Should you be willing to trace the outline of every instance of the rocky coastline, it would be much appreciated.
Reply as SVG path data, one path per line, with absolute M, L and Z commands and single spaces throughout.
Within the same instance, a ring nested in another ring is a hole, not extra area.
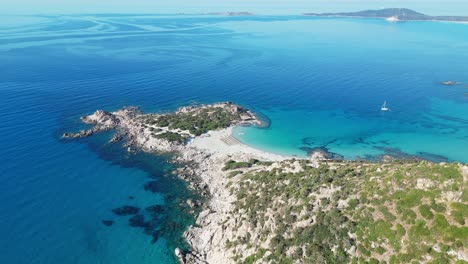
M 200 212 L 196 219 L 196 224 L 188 229 L 183 235 L 193 250 L 186 252 L 176 248 L 175 253 L 181 263 L 231 263 L 233 255 L 225 251 L 224 247 L 228 238 L 233 236 L 233 231 L 222 228 L 222 223 L 227 221 L 235 198 L 226 187 L 228 172 L 222 170 L 226 161 L 231 159 L 240 160 L 258 159 L 268 161 L 278 161 L 291 158 L 260 151 L 241 144 L 234 146 L 227 145 L 223 140 L 231 135 L 232 128 L 237 125 L 250 125 L 263 126 L 262 121 L 252 112 L 240 106 L 228 102 L 207 105 L 180 107 L 174 115 L 190 115 L 195 117 L 201 113 L 219 111 L 234 116 L 226 126 L 199 135 L 195 135 L 189 131 L 180 128 L 163 126 L 154 123 L 155 119 L 166 116 L 166 114 L 146 114 L 135 107 L 126 107 L 113 112 L 98 110 L 94 113 L 80 118 L 83 123 L 91 125 L 93 127 L 73 133 L 69 132 L 62 134 L 62 139 L 73 139 L 89 137 L 97 133 L 113 130 L 115 131 L 110 143 L 124 141 L 124 145 L 130 152 L 137 148 L 149 153 L 169 152 L 174 154 L 171 162 L 180 164 L 179 168 L 172 173 L 189 183 L 189 187 L 208 199 L 205 204 L 198 204 L 192 201 L 186 201 L 191 208 L 200 207 Z M 164 133 L 177 133 L 187 138 L 184 142 L 174 141 L 157 137 Z M 158 131 L 159 135 L 153 132 Z
M 81 117 L 83 122 L 94 127 L 74 133 L 64 133 L 62 138 L 69 139 L 87 137 L 97 133 L 111 130 L 115 131 L 110 143 L 120 142 L 131 151 L 137 148 L 149 153 L 173 152 L 171 162 L 181 165 L 172 173 L 189 183 L 189 187 L 206 198 L 204 204 L 187 199 L 186 204 L 198 213 L 195 224 L 187 229 L 183 235 L 191 250 L 175 249 L 175 254 L 181 263 L 282 263 L 346 263 L 352 261 L 387 261 L 392 258 L 404 261 L 414 259 L 424 262 L 448 260 L 459 260 L 468 261 L 468 255 L 463 249 L 464 238 L 458 234 L 467 233 L 463 211 L 467 203 L 463 192 L 467 189 L 468 165 L 442 162 L 438 164 L 419 160 L 400 162 L 384 156 L 379 163 L 351 162 L 341 161 L 342 157 L 323 148 L 305 149 L 311 155 L 307 160 L 264 152 L 245 145 L 232 138 L 232 128 L 238 125 L 262 125 L 261 120 L 252 112 L 240 106 L 228 102 L 179 108 L 175 113 L 157 114 L 146 114 L 134 107 L 128 107 L 112 112 L 99 110 L 89 116 Z M 417 233 L 425 221 L 432 232 L 445 234 L 438 239 L 414 237 L 426 235 Z M 384 233 L 376 232 L 375 225 L 385 229 Z M 400 203 L 400 199 L 407 200 L 408 205 Z M 411 201 L 419 198 L 422 205 Z M 445 221 L 443 228 L 436 221 Z M 444 252 L 440 248 L 450 248 Z M 447 239 L 454 241 L 447 244 Z

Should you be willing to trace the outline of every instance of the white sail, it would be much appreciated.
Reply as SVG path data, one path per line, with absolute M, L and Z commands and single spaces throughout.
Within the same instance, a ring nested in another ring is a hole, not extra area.
M 381 108 L 381 111 L 388 111 L 391 110 L 387 107 L 387 103 L 385 100 L 384 103 Z

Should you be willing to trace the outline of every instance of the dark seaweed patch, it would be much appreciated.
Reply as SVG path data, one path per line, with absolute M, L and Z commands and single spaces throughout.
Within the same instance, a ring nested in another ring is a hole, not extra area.
M 157 216 L 161 213 L 163 212 L 164 208 L 160 205 L 154 205 L 150 206 L 144 209 L 149 213 L 154 217 Z
M 397 148 L 383 147 L 379 146 L 374 148 L 381 150 L 385 153 L 383 154 L 371 156 L 367 155 L 362 159 L 369 161 L 380 161 L 385 160 L 389 157 L 396 160 L 404 160 L 413 161 L 422 160 L 426 160 L 434 162 L 447 162 L 451 161 L 447 157 L 440 155 L 424 152 L 419 152 L 415 155 L 404 152 Z M 356 158 L 361 158 L 360 156 Z
M 302 144 L 310 146 L 315 145 L 315 142 L 313 138 L 309 137 L 305 138 L 302 138 L 301 143 L 302 141 Z
M 150 181 L 144 184 L 144 190 L 152 192 L 152 193 L 156 193 L 161 192 L 160 188 L 159 187 L 158 181 Z
M 329 145 L 336 143 L 338 140 L 339 139 L 335 139 L 330 141 L 329 141 L 324 144 L 323 146 L 326 147 Z
M 457 122 L 465 125 L 468 124 L 468 120 L 460 118 L 454 117 L 443 115 L 433 114 L 433 116 L 434 116 L 447 121 Z
M 102 220 L 102 223 L 106 226 L 112 226 L 113 225 L 113 221 L 111 220 Z
M 112 209 L 112 212 L 117 215 L 122 216 L 132 215 L 137 214 L 140 210 L 140 208 L 133 206 L 126 205 L 121 207 Z
M 418 159 L 417 156 L 406 153 L 397 148 L 383 147 L 376 146 L 375 148 L 380 150 L 384 152 L 384 155 L 389 156 L 395 159 L 410 160 Z M 383 159 L 383 155 L 379 155 L 382 156 Z
M 129 220 L 129 225 L 133 227 L 150 227 L 150 223 L 149 222 L 145 222 L 145 219 L 143 215 L 139 214 L 132 216 Z
M 449 162 L 449 159 L 447 157 L 440 155 L 424 152 L 418 152 L 418 156 L 424 159 L 429 160 L 435 162 Z
M 381 144 L 386 145 L 390 145 L 389 141 L 385 140 L 382 140 L 378 142 Z
M 353 144 L 362 144 L 369 145 L 369 143 L 364 140 L 364 139 L 360 137 L 361 138 L 357 138 L 353 140 Z

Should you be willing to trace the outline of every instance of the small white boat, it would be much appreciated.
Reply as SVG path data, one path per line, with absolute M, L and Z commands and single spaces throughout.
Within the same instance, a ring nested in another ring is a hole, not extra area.
M 387 103 L 385 100 L 384 103 L 381 108 L 381 111 L 385 112 L 390 110 L 391 109 L 387 107 Z
M 391 22 L 396 22 L 400 21 L 398 17 L 399 16 L 393 16 L 386 18 L 386 21 Z

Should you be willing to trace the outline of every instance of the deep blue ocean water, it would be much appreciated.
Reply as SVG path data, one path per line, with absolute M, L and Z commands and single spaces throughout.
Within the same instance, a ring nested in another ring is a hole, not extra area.
M 136 105 L 147 111 L 169 111 L 186 104 L 231 101 L 247 106 L 267 116 L 271 122 L 268 128 L 237 128 L 234 135 L 245 143 L 277 153 L 305 156 L 304 148 L 325 147 L 350 159 L 379 155 L 390 151 L 422 156 L 430 159 L 468 162 L 468 24 L 426 22 L 394 23 L 371 19 L 326 19 L 299 17 L 251 17 L 116 15 L 0 17 L 0 224 L 0 263 L 174 263 L 173 247 L 184 245 L 179 236 L 194 219 L 179 204 L 195 195 L 187 191 L 184 184 L 168 174 L 174 166 L 167 163 L 167 158 L 138 154 L 132 155 L 106 142 L 108 135 L 70 142 L 59 140 L 62 132 L 81 128 L 78 117 L 98 109 L 113 110 L 126 105 Z M 156 239 L 137 228 L 128 226 L 128 217 L 114 216 L 110 210 L 123 205 L 143 207 L 161 204 L 165 209 L 155 220 L 158 224 Z M 155 194 L 142 188 L 148 181 L 156 181 Z M 379 108 L 386 99 L 392 111 L 383 114 Z M 460 85 L 444 86 L 439 83 L 448 80 L 460 81 Z M 101 220 L 115 220 L 111 227 L 103 225 Z

